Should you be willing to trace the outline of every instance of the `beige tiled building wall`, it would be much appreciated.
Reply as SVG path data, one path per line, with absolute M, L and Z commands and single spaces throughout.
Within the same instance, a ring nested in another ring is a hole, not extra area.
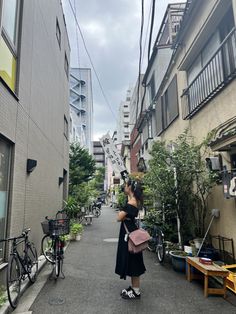
M 16 98 L 0 80 L 0 135 L 12 143 L 12 155 L 9 203 L 8 208 L 8 220 L 7 225 L 8 235 L 18 235 L 24 227 L 31 227 L 31 237 L 40 253 L 40 242 L 43 235 L 40 223 L 46 215 L 52 216 L 62 207 L 63 197 L 63 189 L 65 195 L 68 183 L 65 179 L 60 186 L 58 182 L 59 177 L 63 177 L 63 169 L 69 172 L 69 141 L 65 134 L 66 120 L 69 121 L 69 88 L 67 68 L 65 62 L 65 54 L 69 62 L 70 48 L 60 0 L 23 1 L 21 20 L 21 31 L 18 59 L 18 85 Z M 26 171 L 27 158 L 37 160 L 37 167 L 29 175 Z M 56 34 L 56 23 L 57 19 L 60 30 L 61 38 L 60 46 Z
M 219 22 L 232 4 L 234 19 L 236 22 L 236 0 L 224 0 L 194 1 L 196 5 L 190 20 L 184 29 L 180 44 L 171 66 L 167 74 L 168 79 L 163 87 L 163 92 L 167 88 L 175 74 L 177 74 L 178 102 L 179 102 L 179 116 L 161 135 L 161 139 L 168 141 L 173 140 L 188 127 L 191 135 L 195 137 L 197 142 L 201 142 L 207 135 L 212 130 L 236 115 L 236 82 L 234 78 L 225 88 L 200 109 L 197 113 L 193 115 L 191 119 L 183 120 L 182 115 L 182 100 L 181 96 L 188 85 L 187 80 L 186 70 L 194 60 L 216 28 Z M 211 230 L 211 234 L 225 236 L 223 237 L 233 238 L 235 250 L 236 248 L 236 233 L 235 229 L 236 215 L 236 205 L 235 198 L 225 199 L 223 193 L 223 189 L 222 185 L 217 185 L 214 189 L 209 202 L 209 208 L 220 208 L 220 218 L 214 221 Z M 223 159 L 223 164 L 226 165 L 231 156 L 226 152 L 221 152 Z

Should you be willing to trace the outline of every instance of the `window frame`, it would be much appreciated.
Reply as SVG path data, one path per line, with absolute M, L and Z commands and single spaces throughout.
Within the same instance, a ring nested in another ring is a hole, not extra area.
M 178 85 L 177 74 L 175 74 L 164 92 L 161 97 L 161 104 L 162 124 L 162 131 L 160 130 L 158 131 L 159 135 L 165 130 L 178 118 L 179 114 L 179 102 L 178 89 Z M 173 102 L 170 100 L 174 98 L 173 97 L 169 97 L 170 88 L 171 88 L 174 82 L 176 86 L 175 91 L 176 100 L 175 107 L 173 107 Z M 173 108 L 177 109 L 176 113 L 174 116 L 173 113 L 174 113 Z
M 203 62 L 203 55 L 207 48 L 210 44 L 212 39 L 215 35 L 219 40 L 218 47 L 215 51 L 219 48 L 221 44 L 227 36 L 232 29 L 229 28 L 228 30 L 226 35 L 225 33 L 223 38 L 222 35 L 223 28 L 230 26 L 228 25 L 224 25 L 227 18 L 231 18 L 234 19 L 234 15 L 230 16 L 232 14 L 233 10 L 232 5 L 230 5 L 230 7 L 220 21 L 215 30 L 208 39 L 205 43 L 203 47 L 195 59 L 189 66 L 186 70 L 188 86 L 193 82 L 202 70 L 207 63 L 208 63 L 210 59 L 211 61 L 212 55 L 207 61 Z M 192 67 L 198 58 L 200 58 L 200 64 L 201 68 L 198 72 L 192 79 L 190 82 L 189 77 L 189 73 Z M 229 23 L 232 22 L 234 23 L 233 27 L 235 27 L 236 25 L 236 21 L 232 20 L 229 20 Z
M 18 100 L 17 96 L 19 91 L 19 61 L 20 49 L 19 45 L 20 41 L 22 26 L 22 18 L 21 20 L 23 9 L 23 2 L 25 1 L 16 0 L 17 4 L 16 11 L 17 9 L 16 16 L 16 39 L 15 43 L 13 43 L 7 34 L 8 33 L 4 30 L 3 23 L 3 18 L 4 1 L 8 1 L 6 0 L 0 0 L 0 41 L 2 37 L 2 39 L 9 50 L 10 53 L 15 60 L 16 62 L 15 77 L 14 88 L 12 89 L 2 76 L 0 76 L 0 80 L 13 96 L 14 97 Z
M 2 25 L 2 18 L 3 4 L 3 0 L 0 0 L 0 33 L 1 35 Z
M 56 19 L 56 36 L 60 50 L 61 50 L 61 31 L 59 21 L 57 16 Z M 59 37 L 58 39 L 58 34 L 57 30 L 59 30 Z
M 148 122 L 147 120 L 148 130 L 148 139 L 153 139 L 153 128 L 152 121 L 152 117 L 149 117 Z
M 156 95 L 156 89 L 155 74 L 155 70 L 152 74 L 152 75 L 149 82 L 148 83 L 149 89 L 148 87 L 149 92 L 149 96 L 150 104 L 152 103 Z M 153 92 L 153 96 L 152 94 Z
M 8 230 L 8 221 L 10 213 L 10 202 L 11 194 L 12 174 L 13 161 L 14 151 L 14 144 L 6 138 L 0 134 L 0 141 L 2 141 L 9 145 L 9 156 L 8 169 L 7 188 L 8 194 L 7 192 L 6 203 L 5 209 L 6 209 L 5 221 L 4 225 L 5 229 L 4 232 L 6 237 Z M 6 247 L 6 243 L 3 244 L 2 253 L 2 259 L 0 256 L 0 265 L 5 262 L 6 258 L 6 252 L 7 254 Z
M 64 116 L 64 129 L 63 127 L 64 131 L 63 131 L 65 138 L 66 136 L 67 141 L 69 137 L 69 128 L 68 121 L 65 115 Z
M 2 17 L 4 6 L 4 1 L 8 1 L 7 0 L 3 0 L 2 2 L 1 19 L 1 36 L 3 36 L 4 40 L 6 43 L 11 52 L 17 60 L 18 50 L 19 36 L 19 32 L 20 22 L 19 24 L 20 17 L 21 5 L 19 0 L 16 0 L 17 5 L 16 6 L 16 31 L 15 29 L 16 35 L 16 43 L 12 42 L 5 29 L 4 28 L 2 21 Z
M 69 79 L 69 61 L 66 53 L 65 51 L 64 64 L 64 68 L 68 81 Z

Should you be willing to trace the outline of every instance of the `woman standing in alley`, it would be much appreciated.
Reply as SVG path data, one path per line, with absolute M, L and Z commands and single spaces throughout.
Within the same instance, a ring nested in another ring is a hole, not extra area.
M 140 277 L 146 270 L 143 260 L 143 256 L 142 252 L 135 254 L 129 253 L 128 248 L 128 238 L 125 229 L 124 222 L 129 232 L 131 232 L 137 229 L 135 219 L 138 215 L 139 209 L 141 207 L 143 198 L 143 194 L 141 186 L 138 182 L 129 179 L 125 186 L 124 194 L 128 195 L 128 202 L 124 207 L 118 214 L 117 220 L 121 222 L 118 245 L 116 262 L 116 266 L 115 270 L 116 274 L 120 275 L 120 279 L 126 279 L 126 275 L 131 277 L 131 286 L 121 291 L 122 298 L 127 299 L 140 299 L 141 295 L 140 290 Z

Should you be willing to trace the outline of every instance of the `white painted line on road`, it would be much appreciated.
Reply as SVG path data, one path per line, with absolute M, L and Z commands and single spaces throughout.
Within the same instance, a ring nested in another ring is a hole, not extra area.
M 118 242 L 118 238 L 108 238 L 103 240 L 104 242 L 117 243 Z

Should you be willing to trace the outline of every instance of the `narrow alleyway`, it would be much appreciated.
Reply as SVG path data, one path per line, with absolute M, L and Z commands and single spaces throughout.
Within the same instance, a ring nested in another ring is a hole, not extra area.
M 143 277 L 142 282 L 142 299 L 130 301 L 122 299 L 119 295 L 121 289 L 129 285 L 129 281 L 120 280 L 118 276 L 114 274 L 117 243 L 115 241 L 118 235 L 119 225 L 116 221 L 116 213 L 114 209 L 107 207 L 103 207 L 102 214 L 99 219 L 94 219 L 92 226 L 85 226 L 85 231 L 83 235 L 83 239 L 79 242 L 72 242 L 66 252 L 64 267 L 65 279 L 60 279 L 56 281 L 48 280 L 31 307 L 28 311 L 38 314 L 56 313 L 81 314 L 118 314 L 143 313 L 147 314 L 160 313 L 169 313 L 173 314 L 180 313 L 192 314 L 197 313 L 231 314 L 236 313 L 236 308 L 221 297 L 212 297 L 204 298 L 202 285 L 197 282 L 190 283 L 186 280 L 184 275 L 174 272 L 168 264 L 162 266 L 156 263 L 153 253 L 145 252 L 145 261 L 147 272 Z M 24 300 L 31 291 L 27 291 L 25 295 L 23 296 L 16 313 L 21 313 Z M 235 301 L 235 297 L 228 292 L 229 298 Z M 41 275 L 45 277 L 45 269 Z

